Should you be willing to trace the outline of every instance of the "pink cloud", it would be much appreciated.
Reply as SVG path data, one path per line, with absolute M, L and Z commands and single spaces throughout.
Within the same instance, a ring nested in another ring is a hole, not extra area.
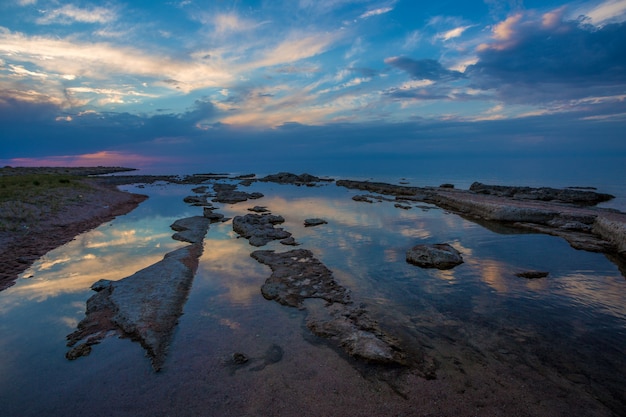
M 33 158 L 14 158 L 6 160 L 0 160 L 0 164 L 14 166 L 65 166 L 69 167 L 88 166 L 123 166 L 137 168 L 148 166 L 160 162 L 165 162 L 167 158 L 153 157 L 130 153 L 107 151 L 100 151 L 100 152 L 76 155 L 56 155 Z

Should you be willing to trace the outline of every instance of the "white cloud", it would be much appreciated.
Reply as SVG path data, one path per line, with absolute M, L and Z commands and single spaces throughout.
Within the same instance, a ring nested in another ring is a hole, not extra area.
M 626 0 L 608 0 L 600 3 L 596 3 L 590 6 L 577 9 L 574 12 L 575 16 L 584 15 L 588 17 L 594 25 L 599 26 L 609 23 L 626 22 Z
M 149 77 L 158 80 L 169 80 L 164 86 L 186 92 L 201 88 L 223 84 L 233 79 L 233 75 L 226 69 L 215 65 L 213 61 L 205 62 L 191 59 L 187 60 L 176 60 L 170 57 L 149 54 L 134 48 L 116 46 L 106 43 L 94 43 L 30 36 L 3 30 L 0 34 L 0 54 L 7 54 L 15 64 L 26 63 L 37 67 L 37 72 L 59 75 L 72 74 L 82 77 L 100 80 L 110 80 L 116 75 Z
M 36 23 L 44 25 L 55 23 L 68 24 L 75 22 L 86 23 L 108 23 L 116 19 L 116 13 L 112 10 L 102 7 L 93 7 L 89 9 L 79 8 L 73 5 L 66 5 L 60 8 L 43 12 L 45 15 L 38 19 Z
M 389 12 L 393 10 L 393 8 L 391 7 L 383 7 L 371 10 L 370 10 L 366 12 L 359 16 L 359 18 L 364 19 L 374 16 L 381 15 Z
M 445 41 L 455 38 L 460 37 L 467 29 L 471 27 L 472 26 L 461 26 L 450 30 L 440 33 L 435 36 L 436 39 L 441 39 Z
M 21 6 L 25 6 L 34 4 L 38 1 L 36 0 L 18 0 L 18 4 Z

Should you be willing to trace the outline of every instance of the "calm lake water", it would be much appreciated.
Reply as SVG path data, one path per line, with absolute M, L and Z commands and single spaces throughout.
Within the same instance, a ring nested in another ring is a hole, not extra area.
M 264 299 L 259 289 L 271 271 L 248 256 L 255 248 L 233 233 L 231 221 L 210 226 L 195 280 L 162 371 L 155 374 L 139 343 L 113 336 L 94 346 L 91 355 L 68 362 L 66 338 L 84 316 L 86 300 L 93 294 L 89 287 L 100 279 L 119 280 L 162 259 L 165 254 L 186 244 L 172 240 L 169 225 L 179 218 L 202 214 L 202 209 L 182 202 L 194 186 L 157 183 L 143 187 L 127 186 L 123 189 L 151 196 L 134 211 L 105 224 L 46 254 L 19 277 L 16 285 L 0 293 L 0 414 L 8 416 L 39 416 L 374 415 L 573 415 L 565 405 L 586 407 L 585 415 L 626 415 L 626 281 L 618 266 L 604 255 L 575 250 L 560 238 L 469 221 L 430 205 L 414 203 L 409 211 L 394 207 L 394 202 L 358 203 L 350 198 L 359 192 L 329 184 L 312 188 L 259 182 L 240 190 L 263 192 L 263 198 L 233 205 L 215 204 L 226 217 L 248 213 L 247 208 L 260 204 L 286 219 L 282 226 L 332 271 L 335 277 L 388 333 L 432 358 L 439 368 L 437 381 L 397 375 L 397 381 L 357 363 L 313 336 L 304 325 L 305 313 Z M 465 263 L 446 271 L 420 269 L 405 262 L 405 252 L 415 244 L 449 242 L 463 254 Z M 227 363 L 233 352 L 244 352 L 257 366 L 234 368 Z M 529 280 L 515 276 L 515 272 L 532 269 L 550 271 L 546 279 Z M 264 364 L 265 351 L 278 344 L 284 353 L 280 362 Z M 303 220 L 312 217 L 325 218 L 329 224 L 305 229 Z M 414 185 L 435 185 L 455 179 L 445 178 L 429 183 L 406 177 Z M 291 250 L 274 241 L 261 249 Z M 621 191 L 618 182 L 599 191 Z

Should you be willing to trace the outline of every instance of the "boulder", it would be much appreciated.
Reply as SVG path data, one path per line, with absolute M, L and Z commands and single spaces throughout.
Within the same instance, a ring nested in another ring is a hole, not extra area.
M 464 262 L 463 261 L 461 254 L 454 248 L 448 244 L 423 244 L 417 245 L 407 251 L 406 256 L 407 263 L 408 262 L 424 268 L 450 269 Z
M 305 227 L 309 227 L 316 226 L 329 223 L 325 220 L 320 218 L 308 218 L 310 219 L 305 219 L 304 224 Z

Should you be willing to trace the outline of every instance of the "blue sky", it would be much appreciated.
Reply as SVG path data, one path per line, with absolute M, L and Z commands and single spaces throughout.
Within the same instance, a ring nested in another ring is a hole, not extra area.
M 281 153 L 289 157 L 326 160 L 380 155 L 501 154 L 537 155 L 549 153 L 626 155 L 626 0 L 566 1 L 502 0 L 421 2 L 413 0 L 296 0 L 238 1 L 234 0 L 108 1 L 6 0 L 0 6 L 0 165 L 80 165 L 109 164 L 137 166 L 191 162 L 249 163 Z

